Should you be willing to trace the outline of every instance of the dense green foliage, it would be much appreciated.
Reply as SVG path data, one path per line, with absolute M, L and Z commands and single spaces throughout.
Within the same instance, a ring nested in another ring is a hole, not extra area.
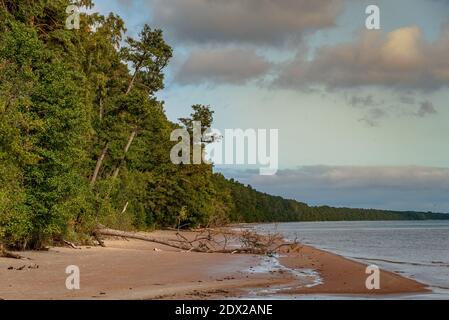
M 196 105 L 190 118 L 180 120 L 180 124 L 170 123 L 164 112 L 164 104 L 155 97 L 155 93 L 164 88 L 164 70 L 172 56 L 172 50 L 165 42 L 161 31 L 145 26 L 137 39 L 123 38 L 126 31 L 122 20 L 117 15 L 81 14 L 80 30 L 68 30 L 65 26 L 67 6 L 72 2 L 67 0 L 1 0 L 0 5 L 0 240 L 9 246 L 37 248 L 52 240 L 66 238 L 82 242 L 98 223 L 124 229 L 145 229 L 165 226 L 188 227 L 223 224 L 232 221 L 290 221 L 303 220 L 428 218 L 437 216 L 326 208 L 311 208 L 304 204 L 263 194 L 215 174 L 211 165 L 173 165 L 170 160 L 170 151 L 174 144 L 170 139 L 170 132 L 182 126 L 188 127 L 193 121 L 201 120 L 204 125 L 211 125 L 214 113 L 207 107 Z M 76 1 L 80 6 L 91 7 L 91 0 Z
M 327 206 L 315 207 L 293 200 L 289 200 L 256 191 L 249 186 L 245 186 L 232 180 L 227 182 L 230 189 L 234 208 L 231 212 L 232 221 L 243 222 L 281 222 L 304 221 L 348 221 L 377 220 L 440 220 L 449 219 L 449 214 L 415 212 L 406 212 L 390 211 L 370 209 L 336 208 Z

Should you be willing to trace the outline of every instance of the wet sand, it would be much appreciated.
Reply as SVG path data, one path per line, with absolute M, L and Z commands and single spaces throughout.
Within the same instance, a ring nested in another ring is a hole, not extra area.
M 370 295 L 401 294 L 430 292 L 425 285 L 413 280 L 384 270 L 380 270 L 380 289 L 372 290 L 367 289 L 365 283 L 370 274 L 367 274 L 367 265 L 343 257 L 336 254 L 321 250 L 308 246 L 302 246 L 299 254 L 291 254 L 284 258 L 281 258 L 281 263 L 290 268 L 310 268 L 319 273 L 323 280 L 323 284 L 308 288 L 297 288 L 286 291 L 290 294 L 321 294 Z
M 60 299 L 202 299 L 243 298 L 252 296 L 301 294 L 343 294 L 376 295 L 418 293 L 428 292 L 425 285 L 389 272 L 381 271 L 381 289 L 372 291 L 366 290 L 365 283 L 367 277 L 365 265 L 334 254 L 306 246 L 298 246 L 293 249 L 285 248 L 279 259 L 281 265 L 271 269 L 263 266 L 268 259 L 277 262 L 275 258 L 252 255 L 184 252 L 161 245 L 135 240 L 112 239 L 106 241 L 106 248 L 98 247 L 84 247 L 80 249 L 62 248 L 53 248 L 45 252 L 27 252 L 19 253 L 27 259 L 20 260 L 0 258 L 0 299 L 39 299 L 43 300 Z M 66 285 L 66 267 L 74 264 L 80 268 L 80 290 L 67 290 Z M 158 231 L 154 236 L 170 237 L 173 233 Z M 305 269 L 314 272 L 309 275 L 297 275 Z

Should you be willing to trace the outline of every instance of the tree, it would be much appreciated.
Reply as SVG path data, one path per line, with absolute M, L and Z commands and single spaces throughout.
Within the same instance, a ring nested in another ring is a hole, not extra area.
M 121 49 L 121 56 L 123 60 L 132 65 L 134 71 L 132 76 L 128 83 L 124 96 L 128 97 L 132 89 L 137 85 L 140 90 L 136 94 L 151 96 L 164 87 L 163 82 L 164 78 L 163 71 L 172 56 L 172 49 L 164 42 L 162 31 L 158 29 L 153 31 L 148 25 L 145 25 L 138 40 L 133 39 L 128 37 L 126 41 L 129 46 Z M 114 180 L 118 176 L 120 169 L 124 162 L 127 154 L 138 133 L 140 127 L 139 125 L 147 115 L 144 110 L 140 110 L 137 108 L 129 109 L 129 114 L 132 116 L 128 123 L 131 127 L 131 132 L 123 149 L 123 153 L 115 167 L 113 175 Z M 91 185 L 95 184 L 103 162 L 109 148 L 109 141 L 106 141 L 97 160 L 96 167 L 92 176 Z M 126 106 L 126 97 L 122 101 Z M 123 105 L 121 107 L 123 111 Z

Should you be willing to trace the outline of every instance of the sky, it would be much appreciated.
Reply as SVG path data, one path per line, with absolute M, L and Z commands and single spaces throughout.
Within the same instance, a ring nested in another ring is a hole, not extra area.
M 295 199 L 311 204 L 403 210 L 415 210 L 449 212 L 449 0 L 387 0 L 371 1 L 337 0 L 97 0 L 95 10 L 105 14 L 115 12 L 125 20 L 129 36 L 136 36 L 145 23 L 163 30 L 168 43 L 174 48 L 174 56 L 167 70 L 166 88 L 157 95 L 165 102 L 167 115 L 173 121 L 190 113 L 190 106 L 198 103 L 212 106 L 215 111 L 215 128 L 222 130 L 229 128 L 279 129 L 279 170 L 277 176 L 263 177 L 249 167 L 217 167 L 217 171 L 251 185 L 262 191 Z M 380 30 L 368 30 L 365 25 L 367 6 L 372 4 L 380 7 Z

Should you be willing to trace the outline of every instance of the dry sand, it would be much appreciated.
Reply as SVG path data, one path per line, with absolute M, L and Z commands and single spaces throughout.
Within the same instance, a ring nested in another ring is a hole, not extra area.
M 52 248 L 46 252 L 25 252 L 20 254 L 28 259 L 20 260 L 0 258 L 0 299 L 190 299 L 214 299 L 227 297 L 240 298 L 251 295 L 296 294 L 361 294 L 365 295 L 382 294 L 397 294 L 427 292 L 426 286 L 417 282 L 389 272 L 381 271 L 381 290 L 370 291 L 365 288 L 366 266 L 334 254 L 306 246 L 301 246 L 290 252 L 285 251 L 279 261 L 284 267 L 272 271 L 257 268 L 269 258 L 252 255 L 212 254 L 185 252 L 164 246 L 136 240 L 120 240 L 106 240 L 107 247 L 84 247 L 80 249 L 60 248 Z M 65 284 L 68 275 L 65 271 L 68 265 L 77 265 L 80 269 L 80 290 L 68 291 Z M 298 277 L 286 268 L 299 269 L 314 269 L 324 283 L 312 286 L 318 278 L 312 276 Z M 171 232 L 157 232 L 156 236 L 170 237 Z

